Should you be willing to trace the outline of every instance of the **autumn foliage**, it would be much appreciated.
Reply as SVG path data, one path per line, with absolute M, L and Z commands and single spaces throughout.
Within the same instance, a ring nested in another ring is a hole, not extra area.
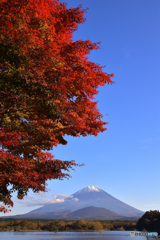
M 97 88 L 111 82 L 112 84 L 111 75 L 104 73 L 99 65 L 88 60 L 87 56 L 91 50 L 99 48 L 97 44 L 90 41 L 77 40 L 75 43 L 72 38 L 74 31 L 78 29 L 78 24 L 85 22 L 84 16 L 85 10 L 82 10 L 80 6 L 76 8 L 67 9 L 67 6 L 57 0 L 0 0 L 0 114 L 0 201 L 9 206 L 14 206 L 11 197 L 13 192 L 17 191 L 18 198 L 22 199 L 27 193 L 31 189 L 35 192 L 46 190 L 46 181 L 49 179 L 62 179 L 70 176 L 64 170 L 69 171 L 72 167 L 78 165 L 73 161 L 63 161 L 55 159 L 48 151 L 58 144 L 66 144 L 65 135 L 78 136 L 96 135 L 105 130 L 101 115 L 97 108 L 97 103 L 93 101 L 94 95 L 98 93 Z M 5 213 L 6 209 L 3 205 L 0 209 Z

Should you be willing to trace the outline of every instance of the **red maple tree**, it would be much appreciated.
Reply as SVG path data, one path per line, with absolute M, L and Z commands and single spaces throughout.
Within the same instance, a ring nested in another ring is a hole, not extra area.
M 31 188 L 35 192 L 42 191 L 46 191 L 46 181 L 49 179 L 62 179 L 70 176 L 64 171 L 69 171 L 72 167 L 78 165 L 73 161 L 63 161 L 55 159 L 53 155 L 47 152 L 59 144 L 67 144 L 64 135 L 79 136 L 95 135 L 107 129 L 103 127 L 105 123 L 101 120 L 102 116 L 97 107 L 97 103 L 93 101 L 94 95 L 98 93 L 97 88 L 108 83 L 113 83 L 111 79 L 112 75 L 104 73 L 99 65 L 88 60 L 87 56 L 91 50 L 99 48 L 97 44 L 88 40 L 86 41 L 79 40 L 74 42 L 72 38 L 75 30 L 77 30 L 79 24 L 85 22 L 84 15 L 85 11 L 80 6 L 76 8 L 67 9 L 67 6 L 57 0 L 0 0 L 0 47 L 1 51 L 0 56 L 0 153 L 0 201 L 9 206 L 14 206 L 11 199 L 13 191 L 17 191 L 17 198 L 22 199 Z M 1 206 L 0 211 L 7 212 L 6 206 Z

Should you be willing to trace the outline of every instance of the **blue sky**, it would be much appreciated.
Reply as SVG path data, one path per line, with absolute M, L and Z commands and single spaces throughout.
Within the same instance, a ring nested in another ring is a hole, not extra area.
M 59 146 L 52 151 L 56 158 L 67 160 L 75 159 L 77 163 L 85 163 L 84 167 L 76 167 L 76 171 L 71 171 L 72 179 L 60 181 L 56 180 L 48 182 L 49 193 L 43 194 L 33 194 L 31 191 L 28 196 L 23 200 L 16 200 L 16 195 L 12 195 L 15 202 L 14 207 L 9 215 L 13 215 L 27 212 L 38 207 L 47 202 L 53 202 L 65 196 L 59 194 L 70 195 L 79 190 L 89 185 L 98 186 L 113 196 L 126 203 L 134 207 L 144 211 L 151 210 L 160 210 L 160 179 L 159 175 L 160 163 L 160 56 L 160 0 L 120 0 L 66 0 L 68 7 L 76 7 L 81 3 L 83 8 L 89 8 L 85 16 L 87 18 L 86 22 L 80 25 L 78 30 L 74 34 L 74 40 L 82 39 L 96 42 L 101 41 L 100 49 L 92 51 L 90 55 L 89 60 L 106 66 L 103 71 L 114 74 L 115 85 L 108 85 L 99 88 L 99 93 L 96 98 L 100 112 L 104 115 L 103 120 L 109 122 L 107 131 L 98 135 L 97 137 L 92 136 L 77 138 L 71 137 L 67 137 L 68 143 L 66 146 Z

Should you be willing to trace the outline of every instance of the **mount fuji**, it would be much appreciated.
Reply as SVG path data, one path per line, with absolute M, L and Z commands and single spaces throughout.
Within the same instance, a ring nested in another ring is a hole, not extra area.
M 102 214 L 102 207 L 106 212 L 106 220 L 109 215 L 109 219 L 113 219 L 128 218 L 134 218 L 138 219 L 145 213 L 115 198 L 100 188 L 96 186 L 89 186 L 82 189 L 73 194 L 69 197 L 65 198 L 63 202 L 45 204 L 44 206 L 30 212 L 26 214 L 21 215 L 17 215 L 16 217 L 31 218 L 68 218 L 72 218 L 73 215 L 75 219 L 77 214 L 81 214 L 85 216 L 92 210 L 101 220 L 101 214 L 104 220 L 104 214 Z M 90 215 L 94 218 L 94 213 Z

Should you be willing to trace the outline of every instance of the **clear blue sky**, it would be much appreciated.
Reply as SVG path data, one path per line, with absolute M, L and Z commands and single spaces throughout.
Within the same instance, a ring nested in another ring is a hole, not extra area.
M 93 185 L 98 186 L 113 196 L 132 206 L 144 211 L 149 210 L 160 210 L 160 119 L 160 0 L 98 0 L 66 0 L 68 7 L 76 7 L 81 3 L 83 8 L 89 8 L 85 16 L 87 19 L 86 23 L 80 25 L 78 30 L 74 34 L 74 40 L 81 39 L 85 40 L 89 39 L 95 42 L 101 41 L 100 49 L 91 52 L 89 60 L 106 66 L 104 71 L 108 73 L 114 73 L 115 85 L 101 87 L 96 98 L 100 112 L 104 115 L 103 120 L 109 122 L 107 131 L 95 137 L 91 136 L 78 138 L 68 137 L 68 146 L 59 146 L 53 149 L 56 158 L 67 160 L 75 159 L 77 163 L 84 163 L 85 167 L 77 167 L 75 172 L 71 171 L 72 179 L 60 181 L 56 180 L 47 183 L 50 191 L 44 195 L 30 193 L 24 200 L 17 200 L 11 214 L 25 213 L 40 206 L 35 204 L 46 202 L 54 201 L 54 195 L 61 194 L 65 194 L 69 195 L 89 185 Z

